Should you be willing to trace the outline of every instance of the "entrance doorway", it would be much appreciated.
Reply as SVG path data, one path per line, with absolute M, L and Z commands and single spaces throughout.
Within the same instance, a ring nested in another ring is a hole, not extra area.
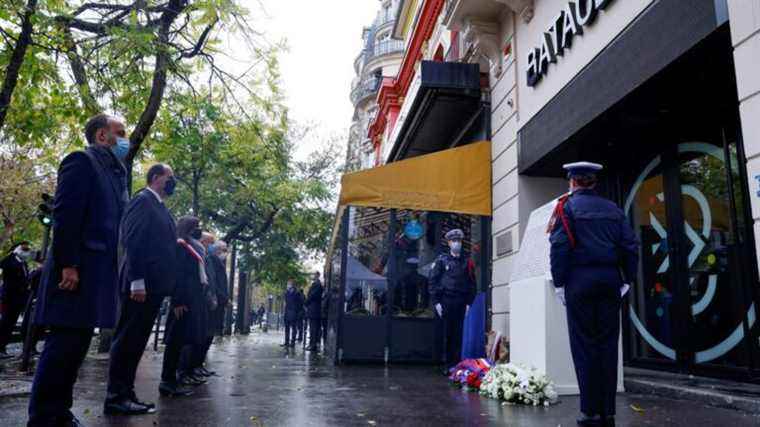
M 624 360 L 629 365 L 748 380 L 760 380 L 760 351 L 758 311 L 760 304 L 760 289 L 750 201 L 749 181 L 741 137 L 736 84 L 729 28 L 724 25 L 576 134 L 543 160 L 540 173 L 547 175 L 561 173 L 561 164 L 582 159 L 606 165 L 597 190 L 624 209 L 641 242 L 639 275 L 624 308 L 623 324 Z
M 741 140 L 733 64 L 727 28 L 722 28 L 616 106 L 604 126 L 605 132 L 617 132 L 616 141 L 605 150 L 612 170 L 605 190 L 624 210 L 641 242 L 639 276 L 624 311 L 625 357 L 629 365 L 657 367 L 698 374 L 731 377 L 746 380 L 757 379 L 760 374 L 760 344 L 758 340 L 758 274 L 744 155 Z

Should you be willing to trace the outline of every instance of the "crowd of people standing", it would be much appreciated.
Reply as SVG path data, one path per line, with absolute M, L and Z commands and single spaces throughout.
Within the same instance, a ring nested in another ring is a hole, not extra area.
M 73 388 L 96 328 L 115 330 L 111 346 L 104 414 L 136 415 L 155 412 L 156 405 L 139 399 L 135 392 L 136 372 L 165 298 L 171 301 L 164 336 L 165 347 L 159 394 L 177 397 L 192 394 L 192 387 L 205 383 L 215 373 L 205 368 L 205 360 L 214 336 L 221 334 L 225 309 L 229 303 L 226 268 L 227 244 L 204 230 L 198 218 L 185 216 L 175 221 L 164 201 L 174 193 L 177 182 L 169 165 L 157 164 L 148 169 L 145 188 L 129 199 L 124 161 L 129 149 L 124 124 L 116 118 L 101 114 L 90 119 L 84 127 L 88 148 L 68 155 L 61 161 L 53 205 L 52 244 L 41 271 L 34 322 L 48 331 L 35 373 L 29 406 L 28 426 L 79 426 L 83 424 L 70 412 L 73 401 Z M 31 256 L 28 242 L 22 242 L 5 261 L 4 270 L 29 274 L 25 263 Z M 3 316 L 2 335 L 4 346 L 6 330 L 14 326 L 19 314 Z

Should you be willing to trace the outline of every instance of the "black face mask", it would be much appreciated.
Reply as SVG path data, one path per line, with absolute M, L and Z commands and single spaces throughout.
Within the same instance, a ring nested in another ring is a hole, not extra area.
M 195 229 L 191 231 L 190 236 L 191 237 L 196 240 L 199 240 L 202 236 L 202 231 L 199 229 Z
M 169 196 L 173 195 L 176 187 L 176 181 L 174 177 L 171 177 L 166 181 L 164 189 L 165 194 Z

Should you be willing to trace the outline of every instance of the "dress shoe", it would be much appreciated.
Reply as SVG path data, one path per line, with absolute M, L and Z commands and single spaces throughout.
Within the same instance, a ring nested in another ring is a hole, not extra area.
M 155 412 L 155 408 L 151 408 L 137 403 L 128 398 L 121 398 L 116 400 L 106 401 L 104 405 L 104 413 L 107 415 L 140 415 Z
M 132 392 L 130 398 L 131 401 L 140 405 L 146 406 L 150 409 L 154 409 L 156 407 L 155 403 L 144 402 L 139 400 L 134 392 Z
M 165 382 L 161 382 L 159 386 L 159 392 L 162 396 L 177 397 L 191 396 L 194 392 L 178 384 L 174 383 Z
M 181 385 L 188 386 L 198 386 L 206 383 L 206 381 L 189 374 L 181 376 L 179 381 Z
M 70 420 L 66 421 L 63 425 L 67 427 L 85 427 L 85 426 L 78 418 L 74 417 L 73 416 Z
M 217 375 L 215 371 L 211 371 L 205 368 L 206 367 L 202 367 L 198 369 L 200 369 L 204 376 L 209 377 Z
M 199 368 L 195 368 L 192 372 L 192 375 L 198 378 L 206 379 L 205 378 L 211 376 L 201 367 L 197 367 Z
M 586 413 L 582 413 L 577 419 L 577 425 L 581 426 L 596 427 L 602 427 L 603 425 L 601 417 L 597 415 L 590 416 L 585 414 Z

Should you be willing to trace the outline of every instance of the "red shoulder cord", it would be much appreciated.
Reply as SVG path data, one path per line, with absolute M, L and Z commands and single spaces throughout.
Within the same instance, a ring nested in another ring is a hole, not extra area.
M 561 222 L 564 229 L 568 237 L 571 249 L 575 249 L 576 243 L 575 238 L 570 228 L 569 221 L 564 211 L 564 207 L 569 200 L 571 194 L 569 193 L 560 197 L 558 200 L 548 226 L 547 232 L 551 234 L 558 218 Z

